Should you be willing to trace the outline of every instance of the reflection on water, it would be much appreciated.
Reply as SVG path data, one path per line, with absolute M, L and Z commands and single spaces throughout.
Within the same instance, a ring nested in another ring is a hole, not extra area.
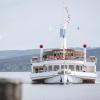
M 0 77 L 7 78 L 19 79 L 23 81 L 25 83 L 22 86 L 23 90 L 22 93 L 22 100 L 100 100 L 100 83 L 94 84 L 76 84 L 62 85 L 56 84 L 58 85 L 54 84 L 53 85 L 45 84 L 31 84 L 30 75 L 30 73 L 28 72 L 0 72 Z M 98 80 L 100 79 L 98 75 Z

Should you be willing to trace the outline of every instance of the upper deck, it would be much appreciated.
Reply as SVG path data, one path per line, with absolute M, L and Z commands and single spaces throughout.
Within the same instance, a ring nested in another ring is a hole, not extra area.
M 82 51 L 78 51 L 71 49 L 65 49 L 65 59 L 63 55 L 63 50 L 61 49 L 56 49 L 48 51 L 47 51 L 43 53 L 42 57 L 42 61 L 40 57 L 33 57 L 31 61 L 33 62 L 31 62 L 32 64 L 32 72 L 35 71 L 33 72 L 37 72 L 38 69 L 38 72 L 41 72 L 42 69 L 42 72 L 48 71 L 43 69 L 46 69 L 44 68 L 45 66 L 47 70 L 48 69 L 52 67 L 52 71 L 56 71 L 56 69 L 58 70 L 62 68 L 64 66 L 65 66 L 64 69 L 66 66 L 66 69 L 70 69 L 72 71 L 77 71 L 75 70 L 86 72 L 96 72 L 96 58 L 93 56 L 87 56 L 86 61 L 85 63 L 84 60 L 84 53 Z M 51 72 L 51 69 L 50 70 Z
M 79 51 L 71 49 L 65 49 L 65 59 L 63 56 L 63 49 L 56 49 L 52 50 L 44 52 L 42 57 L 42 61 L 47 61 L 60 60 L 67 60 L 80 61 L 84 61 L 84 53 L 81 51 Z M 87 56 L 86 62 L 87 61 L 88 62 L 92 62 L 96 63 L 96 57 L 94 56 Z M 40 57 L 33 57 L 32 59 L 32 63 L 39 62 L 41 62 Z

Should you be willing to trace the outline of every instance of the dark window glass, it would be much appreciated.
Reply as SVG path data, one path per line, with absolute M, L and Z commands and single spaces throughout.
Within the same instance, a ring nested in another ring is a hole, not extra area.
M 54 71 L 60 70 L 59 69 L 59 65 L 54 65 Z
M 74 71 L 74 65 L 69 65 L 69 69 L 72 71 Z
M 76 65 L 76 71 L 79 71 L 79 65 Z
M 65 69 L 67 69 L 67 65 L 65 65 Z
M 61 69 L 64 69 L 64 65 L 61 65 Z
M 52 66 L 48 66 L 48 71 L 52 71 Z
M 54 53 L 54 56 L 56 56 L 56 53 Z

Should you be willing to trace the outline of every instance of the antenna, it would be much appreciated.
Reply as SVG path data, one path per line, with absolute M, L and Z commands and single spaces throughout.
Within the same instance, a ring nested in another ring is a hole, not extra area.
M 69 11 L 67 6 L 64 7 L 64 8 L 66 12 L 66 15 L 65 16 L 63 28 L 60 29 L 60 36 L 62 40 L 61 42 L 62 44 L 63 42 L 63 46 L 61 43 L 61 48 L 63 49 L 63 57 L 65 60 L 65 49 L 67 49 L 66 40 L 66 32 L 68 25 L 70 22 L 70 16 Z M 65 3 L 64 2 L 64 4 L 65 4 Z
M 64 26 L 65 28 L 65 30 L 70 22 L 71 17 L 70 16 L 69 11 L 67 6 L 66 5 L 65 9 L 67 16 L 65 16 L 65 26 Z
M 66 33 L 67 27 L 70 22 L 70 15 L 68 9 L 68 7 L 64 7 L 64 8 L 66 12 L 67 16 L 65 16 L 65 19 L 63 27 L 60 29 L 60 37 L 62 37 L 62 42 L 61 40 L 62 45 L 61 43 L 61 48 L 67 49 L 66 44 Z
M 65 16 L 65 20 L 64 24 L 66 25 L 64 25 L 66 29 L 69 23 L 70 23 L 70 19 L 71 19 L 68 7 L 68 0 L 63 0 L 62 3 L 62 4 L 64 8 L 66 13 Z

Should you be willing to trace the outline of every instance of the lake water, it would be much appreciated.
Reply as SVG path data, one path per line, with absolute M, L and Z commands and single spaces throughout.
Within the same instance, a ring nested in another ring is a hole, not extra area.
M 30 73 L 28 72 L 0 72 L 0 78 L 5 78 L 18 79 L 22 80 L 24 84 L 22 86 L 22 100 L 100 100 L 100 72 L 98 72 L 97 83 L 95 84 L 73 84 L 65 85 L 51 84 L 53 85 L 45 84 L 31 84 L 30 75 Z

